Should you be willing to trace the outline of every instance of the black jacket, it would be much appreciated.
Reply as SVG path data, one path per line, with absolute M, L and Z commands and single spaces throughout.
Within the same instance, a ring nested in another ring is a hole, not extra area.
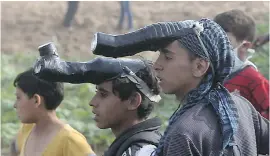
M 159 141 L 161 137 L 161 135 L 158 130 L 161 126 L 161 122 L 159 118 L 153 118 L 142 122 L 130 128 L 125 131 L 118 137 L 117 137 L 104 154 L 104 156 L 122 156 L 123 153 L 130 147 L 135 144 L 149 144 L 157 146 Z

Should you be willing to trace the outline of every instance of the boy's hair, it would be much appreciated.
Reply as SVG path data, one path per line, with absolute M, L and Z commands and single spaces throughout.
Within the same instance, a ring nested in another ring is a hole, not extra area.
M 219 14 L 214 17 L 214 21 L 220 25 L 225 31 L 226 32 L 230 32 L 236 37 L 237 41 L 241 41 L 246 40 L 252 42 L 254 41 L 256 30 L 256 26 L 254 21 L 252 17 L 250 16 L 249 16 L 242 11 L 240 10 L 235 9 L 233 10 L 232 10 L 225 12 Z
M 117 78 L 112 80 L 112 89 L 114 94 L 118 96 L 121 100 L 126 100 L 136 92 L 137 92 L 141 95 L 142 99 L 141 105 L 138 108 L 137 112 L 139 119 L 144 119 L 148 117 L 152 111 L 154 107 L 155 102 L 152 102 L 143 94 L 136 88 L 135 84 L 130 81 L 126 78 Z M 146 67 L 142 69 L 135 73 L 135 74 L 145 82 L 152 92 L 153 94 L 158 95 L 160 92 L 160 86 L 159 86 L 157 77 L 153 68 L 153 63 L 150 61 L 143 60 L 146 66 Z
M 62 101 L 64 97 L 64 94 L 63 83 L 55 82 L 50 82 L 43 80 L 40 79 L 33 75 L 33 68 L 31 68 L 19 74 L 15 79 L 13 83 L 14 87 L 17 87 L 21 89 L 29 98 L 33 97 L 34 94 L 38 94 L 44 98 L 45 108 L 48 110 L 54 110 L 59 106 Z

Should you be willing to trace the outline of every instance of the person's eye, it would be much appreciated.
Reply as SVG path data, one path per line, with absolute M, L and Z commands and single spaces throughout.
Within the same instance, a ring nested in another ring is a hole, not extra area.
M 107 97 L 108 94 L 104 92 L 96 90 L 96 94 L 101 97 L 103 98 Z
M 167 60 L 171 60 L 173 58 L 167 55 L 165 55 L 165 59 Z
M 107 93 L 101 92 L 100 93 L 101 97 L 105 98 L 106 96 L 107 98 Z

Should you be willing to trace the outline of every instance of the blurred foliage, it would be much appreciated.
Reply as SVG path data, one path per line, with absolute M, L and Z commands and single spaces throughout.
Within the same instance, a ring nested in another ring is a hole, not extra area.
M 256 53 L 254 55 L 250 60 L 255 63 L 255 64 L 258 68 L 261 73 L 269 80 L 269 43 L 266 43 L 266 44 L 261 47 L 260 46 L 257 50 L 256 48 Z M 257 36 L 264 35 L 268 33 L 269 33 L 269 23 L 265 23 L 267 24 L 258 24 L 257 27 Z M 269 21 L 269 17 L 265 18 L 268 19 L 265 21 Z
M 89 84 L 71 85 L 73 84 L 65 84 L 65 99 L 57 110 L 57 115 L 63 120 L 82 133 L 87 139 L 89 143 L 95 151 L 104 151 L 114 139 L 114 137 L 110 131 L 110 129 L 106 130 L 99 130 L 95 125 L 91 111 L 91 107 L 88 105 L 91 98 L 93 97 L 95 88 L 93 85 Z M 1 138 L 2 148 L 6 148 L 9 144 L 16 134 L 20 124 L 13 107 L 13 104 L 15 100 L 15 89 L 12 84 L 16 75 L 21 72 L 32 66 L 38 56 L 30 56 L 23 53 L 17 53 L 12 55 L 2 54 L 1 63 L 2 70 L 1 75 L 2 92 L 1 99 L 1 113 L 2 117 L 1 128 L 2 133 Z M 163 99 L 159 102 L 151 116 L 159 116 L 163 122 L 162 130 L 164 130 L 168 123 L 168 119 L 173 112 L 178 107 L 178 103 L 173 96 L 166 95 L 162 95 Z M 269 79 L 269 44 L 266 45 L 258 49 L 252 60 L 267 79 Z M 258 25 L 258 34 L 263 34 L 268 33 L 269 24 Z M 77 61 L 80 59 L 72 58 L 63 58 L 72 61 Z

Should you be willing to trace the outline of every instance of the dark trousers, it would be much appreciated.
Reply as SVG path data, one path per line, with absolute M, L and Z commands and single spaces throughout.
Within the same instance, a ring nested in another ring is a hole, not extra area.
M 125 16 L 127 16 L 128 20 L 128 28 L 131 29 L 133 28 L 132 18 L 133 20 L 132 14 L 130 10 L 129 1 L 121 1 L 120 3 L 121 7 L 121 11 L 118 25 L 118 28 L 122 29 L 124 21 Z
M 70 27 L 73 19 L 74 19 L 76 13 L 78 9 L 79 1 L 68 1 L 68 8 L 66 13 L 64 19 L 63 25 L 66 27 Z

